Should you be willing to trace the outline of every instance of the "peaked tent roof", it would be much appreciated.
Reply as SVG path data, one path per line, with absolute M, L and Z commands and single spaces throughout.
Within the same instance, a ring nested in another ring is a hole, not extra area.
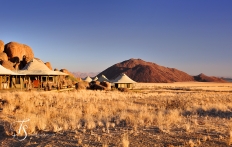
M 12 71 L 8 69 L 7 69 L 1 65 L 0 66 L 0 75 L 19 75 L 19 74 Z
M 88 75 L 87 77 L 83 79 L 84 81 L 91 82 L 92 80 Z
M 68 75 L 68 74 L 58 71 L 53 71 L 48 68 L 41 60 L 37 59 L 34 59 L 32 60 L 28 63 L 26 65 L 22 70 L 18 70 L 17 73 L 28 75 Z
M 97 81 L 103 82 L 104 81 L 110 82 L 109 79 L 108 79 L 103 75 L 101 75 L 98 79 Z
M 93 81 L 97 81 L 98 79 L 97 75 L 93 80 Z
M 120 74 L 117 78 L 113 80 L 113 83 L 136 83 L 136 82 L 129 78 L 126 74 L 122 73 L 123 74 Z

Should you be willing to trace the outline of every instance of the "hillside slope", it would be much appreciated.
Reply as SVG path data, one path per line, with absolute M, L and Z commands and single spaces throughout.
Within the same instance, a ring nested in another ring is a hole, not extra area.
M 212 76 L 207 76 L 202 73 L 196 76 L 194 76 L 194 78 L 196 81 L 203 82 L 221 82 L 219 83 L 223 82 L 227 82 L 227 81 L 221 78 L 216 77 Z
M 150 62 L 143 61 L 142 59 L 131 59 L 118 63 L 110 67 L 98 74 L 98 76 L 102 75 L 102 74 L 106 76 L 109 79 L 113 79 L 117 77 L 120 73 L 124 73 L 126 74 L 132 79 L 138 82 L 151 82 L 149 83 L 156 82 L 160 83 L 162 82 L 166 83 L 171 82 L 173 82 L 194 81 L 194 78 L 186 73 L 182 71 L 178 70 L 174 68 L 170 68 L 158 65 L 154 63 Z

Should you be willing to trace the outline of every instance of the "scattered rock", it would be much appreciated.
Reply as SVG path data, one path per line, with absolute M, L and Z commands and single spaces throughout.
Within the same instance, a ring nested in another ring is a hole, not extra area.
M 91 81 L 90 84 L 93 85 L 95 84 L 100 85 L 100 82 L 98 81 Z
M 60 71 L 69 75 L 73 77 L 75 77 L 73 74 L 66 69 L 61 69 Z
M 15 64 L 9 61 L 5 60 L 6 61 L 2 61 L 2 66 L 10 70 L 15 70 L 14 66 Z
M 102 86 L 103 85 L 94 84 L 92 85 L 91 85 L 90 89 L 95 90 L 106 90 L 106 87 Z
M 50 62 L 46 62 L 45 64 L 51 71 L 52 69 L 52 67 Z
M 0 54 L 0 60 L 4 61 L 8 61 L 8 57 L 6 53 L 2 52 Z
M 89 84 L 89 82 L 84 81 L 80 81 L 82 82 L 79 82 L 75 84 L 75 88 L 78 90 L 82 90 L 87 89 L 90 87 Z
M 105 82 L 100 82 L 100 85 L 104 86 L 107 90 L 110 90 L 111 88 L 111 83 L 107 82 L 103 81 Z

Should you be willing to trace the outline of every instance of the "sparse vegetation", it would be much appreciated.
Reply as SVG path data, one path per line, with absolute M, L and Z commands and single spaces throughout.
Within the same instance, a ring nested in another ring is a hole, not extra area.
M 17 122 L 10 130 L 9 124 L 18 120 L 31 119 L 25 123 L 27 127 L 28 138 L 33 137 L 29 140 L 36 140 L 33 134 L 47 133 L 50 132 L 55 134 L 60 137 L 63 133 L 73 139 L 72 144 L 83 146 L 87 145 L 90 146 L 139 146 L 143 145 L 148 146 L 162 146 L 166 145 L 181 146 L 210 146 L 215 139 L 221 145 L 226 145 L 231 144 L 231 128 L 232 106 L 232 96 L 230 92 L 192 91 L 181 92 L 177 90 L 159 92 L 151 89 L 150 91 L 144 90 L 133 92 L 133 89 L 129 92 L 111 91 L 97 91 L 85 90 L 66 92 L 7 92 L 1 93 L 0 97 L 4 103 L 0 106 L 2 109 L 0 118 L 4 125 L 5 134 L 12 135 L 13 129 L 17 132 Z M 25 134 L 17 134 L 19 137 Z M 48 137 L 46 143 L 50 143 Z M 215 146 L 218 144 L 212 144 Z

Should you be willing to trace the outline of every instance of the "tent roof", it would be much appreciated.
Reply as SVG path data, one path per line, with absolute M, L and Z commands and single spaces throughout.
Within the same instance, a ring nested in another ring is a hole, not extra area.
M 19 70 L 15 72 L 19 73 L 17 74 L 26 75 L 68 75 L 68 74 L 58 71 L 54 71 L 50 70 L 52 71 L 38 70 Z
M 136 82 L 129 78 L 126 74 L 122 73 L 123 74 L 120 74 L 117 78 L 113 80 L 113 83 L 136 83 Z
M 21 74 L 30 75 L 68 75 L 68 74 L 58 71 L 53 71 L 48 68 L 42 61 L 37 59 L 33 59 L 33 60 L 26 64 L 26 65 L 22 70 L 18 70 L 17 73 Z
M 52 71 L 43 63 L 44 62 L 38 59 L 34 59 L 36 58 L 33 59 L 28 63 L 26 65 L 22 70 L 31 70 L 29 71 L 34 70 L 41 70 Z
M 8 69 L 7 69 L 1 65 L 0 66 L 0 75 L 19 75 L 19 74 L 12 71 Z
M 92 77 L 91 79 L 88 75 L 87 77 L 83 79 L 84 81 L 91 82 L 92 81 Z
M 93 80 L 93 81 L 97 81 L 98 79 L 97 75 Z
M 102 82 L 105 81 L 109 82 L 109 78 L 108 80 L 104 75 L 101 75 L 98 79 L 98 81 Z

